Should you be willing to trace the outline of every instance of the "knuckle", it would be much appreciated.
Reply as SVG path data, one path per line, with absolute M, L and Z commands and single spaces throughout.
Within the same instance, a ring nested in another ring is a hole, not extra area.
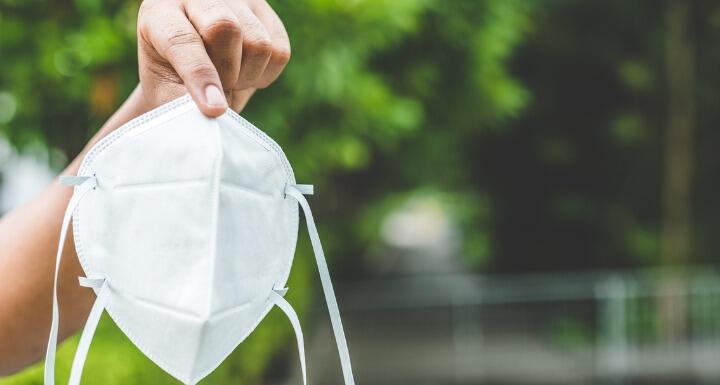
M 257 37 L 259 38 L 250 39 L 244 43 L 243 52 L 253 57 L 258 58 L 269 58 L 273 52 L 273 48 L 272 43 L 270 39 L 265 37 Z
M 145 22 L 144 18 L 138 16 L 137 25 L 137 33 L 139 37 L 144 37 L 148 35 L 149 33 L 149 28 L 150 24 L 146 22 Z
M 216 40 L 232 38 L 240 36 L 241 32 L 241 27 L 238 21 L 231 18 L 221 18 L 210 21 L 203 30 L 204 37 L 209 40 Z
M 214 67 L 212 64 L 203 62 L 198 62 L 192 64 L 189 69 L 190 76 L 196 79 L 209 78 L 214 78 L 216 72 Z
M 282 47 L 277 47 L 273 50 L 271 59 L 275 62 L 280 65 L 284 65 L 288 63 L 291 57 L 291 50 L 289 46 L 284 46 Z
M 201 44 L 202 42 L 199 36 L 193 32 L 180 30 L 172 30 L 168 32 L 167 39 L 168 49 L 170 54 L 174 54 L 178 51 L 189 45 L 197 44 Z

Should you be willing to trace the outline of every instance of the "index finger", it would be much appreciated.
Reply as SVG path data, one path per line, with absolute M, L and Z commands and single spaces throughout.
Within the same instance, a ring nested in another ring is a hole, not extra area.
M 153 23 L 147 27 L 146 37 L 159 55 L 170 64 L 183 82 L 187 90 L 202 112 L 209 116 L 217 116 L 225 112 L 227 105 L 218 73 L 206 50 L 201 37 L 180 8 L 162 9 L 162 15 L 158 15 L 157 20 L 162 20 L 162 23 Z

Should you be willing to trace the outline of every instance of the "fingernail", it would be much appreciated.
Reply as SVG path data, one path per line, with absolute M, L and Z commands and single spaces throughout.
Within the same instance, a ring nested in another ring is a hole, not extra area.
M 227 102 L 221 90 L 217 86 L 213 85 L 208 85 L 205 89 L 205 93 L 206 101 L 209 105 L 217 107 L 227 107 Z

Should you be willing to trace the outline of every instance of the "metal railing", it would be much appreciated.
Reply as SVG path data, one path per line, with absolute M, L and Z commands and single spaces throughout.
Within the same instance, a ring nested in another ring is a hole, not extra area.
M 369 383 L 492 383 L 529 384 L 630 383 L 634 381 L 675 378 L 683 384 L 716 383 L 720 380 L 720 275 L 712 271 L 699 269 L 679 274 L 664 274 L 656 271 L 568 273 L 515 276 L 485 276 L 460 274 L 418 276 L 363 282 L 344 287 L 340 294 L 342 307 L 358 377 Z M 326 332 L 320 332 L 313 345 L 311 353 L 334 362 L 326 346 Z M 337 377 L 332 365 L 326 365 L 329 370 L 320 375 L 320 383 L 332 383 Z

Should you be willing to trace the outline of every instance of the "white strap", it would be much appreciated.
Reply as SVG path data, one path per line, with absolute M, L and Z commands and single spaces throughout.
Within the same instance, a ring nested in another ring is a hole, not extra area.
M 302 331 L 298 316 L 291 305 L 283 296 L 287 292 L 287 288 L 282 289 L 273 289 L 270 295 L 271 301 L 283 311 L 290 321 L 294 330 L 297 342 L 299 356 L 300 360 L 303 379 L 303 384 L 307 385 L 306 359 L 305 357 L 304 340 Z
M 343 327 L 327 264 L 320 240 L 309 205 L 307 201 L 300 190 L 293 185 L 287 185 L 285 189 L 285 194 L 293 197 L 298 201 L 304 212 L 308 231 L 318 267 L 321 282 L 327 305 L 340 358 L 345 384 L 346 385 L 354 385 L 354 378 L 352 372 L 351 362 Z
M 92 278 L 84 277 L 80 276 L 82 277 L 78 277 L 79 285 L 83 287 L 95 289 L 101 289 L 104 283 L 105 283 L 105 279 L 103 278 Z
M 83 181 L 76 190 L 69 202 L 64 215 L 61 229 L 59 242 L 56 257 L 53 291 L 52 319 L 50 332 L 45 361 L 44 378 L 45 385 L 54 385 L 54 372 L 56 349 L 58 333 L 59 315 L 59 309 L 57 297 L 57 283 L 63 248 L 66 238 L 69 224 L 75 209 L 85 194 L 97 185 L 95 177 L 91 177 Z
M 286 294 L 288 290 L 287 286 L 286 288 L 277 289 L 273 289 L 273 291 L 282 297 L 284 297 Z
M 70 186 L 78 186 L 80 185 L 89 179 L 94 179 L 94 177 L 92 176 L 60 176 L 59 181 L 61 185 Z
M 103 311 L 107 303 L 109 291 L 107 283 L 104 279 L 91 279 L 80 276 L 81 285 L 86 287 L 95 288 L 99 288 L 98 294 L 87 320 L 81 336 L 79 344 L 77 348 L 73 362 L 69 381 L 69 385 L 80 385 L 82 373 L 83 369 L 89 349 L 91 343 Z
M 314 186 L 309 184 L 296 184 L 292 186 L 299 191 L 302 195 L 313 195 L 314 193 Z

